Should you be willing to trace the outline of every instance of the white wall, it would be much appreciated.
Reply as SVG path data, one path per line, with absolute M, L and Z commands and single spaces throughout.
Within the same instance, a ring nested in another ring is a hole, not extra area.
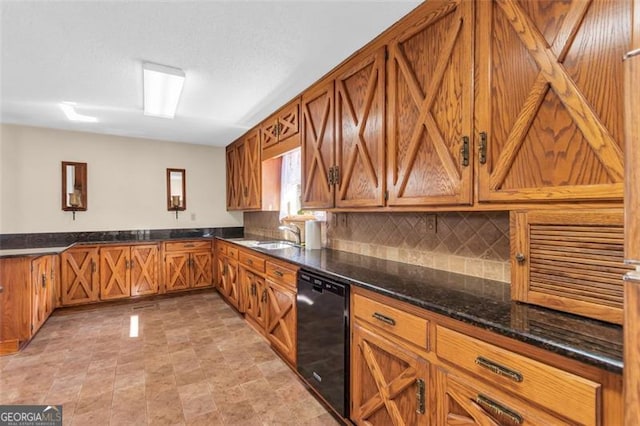
M 0 233 L 57 232 L 238 226 L 242 226 L 242 213 L 227 213 L 225 197 L 225 149 L 207 146 L 85 133 L 4 124 L 0 126 Z M 72 221 L 72 214 L 61 210 L 61 161 L 87 162 L 88 166 L 88 211 L 76 213 L 76 220 Z M 166 168 L 186 168 L 187 211 L 179 212 L 179 219 L 175 220 L 175 212 L 166 211 Z

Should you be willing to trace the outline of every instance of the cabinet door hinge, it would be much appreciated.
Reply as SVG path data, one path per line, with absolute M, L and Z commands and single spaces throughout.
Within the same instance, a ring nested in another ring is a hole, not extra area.
M 469 137 L 467 136 L 463 136 L 462 139 L 462 146 L 460 150 L 461 156 L 461 160 L 462 166 L 467 167 L 469 164 Z
M 479 163 L 481 164 L 485 164 L 487 159 L 487 133 L 485 132 L 480 132 L 479 137 L 480 135 L 479 154 Z

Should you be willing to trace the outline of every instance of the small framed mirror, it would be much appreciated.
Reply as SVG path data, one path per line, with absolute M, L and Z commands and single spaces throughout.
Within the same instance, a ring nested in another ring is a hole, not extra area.
M 186 173 L 185 169 L 181 169 L 167 168 L 166 174 L 167 186 L 167 207 L 169 211 L 182 211 L 186 210 Z
M 62 161 L 62 211 L 87 211 L 87 163 L 72 162 Z

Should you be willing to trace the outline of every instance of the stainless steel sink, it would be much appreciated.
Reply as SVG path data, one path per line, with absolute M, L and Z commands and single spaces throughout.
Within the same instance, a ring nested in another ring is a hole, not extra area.
M 274 250 L 290 248 L 294 247 L 294 244 L 288 242 L 280 241 L 272 241 L 270 242 L 264 242 L 258 243 L 255 247 L 267 250 Z

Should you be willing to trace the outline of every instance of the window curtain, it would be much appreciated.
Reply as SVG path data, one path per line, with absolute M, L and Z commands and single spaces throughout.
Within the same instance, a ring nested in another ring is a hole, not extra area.
M 279 220 L 289 216 L 297 215 L 301 209 L 301 153 L 299 148 L 282 156 L 281 187 L 280 209 Z

